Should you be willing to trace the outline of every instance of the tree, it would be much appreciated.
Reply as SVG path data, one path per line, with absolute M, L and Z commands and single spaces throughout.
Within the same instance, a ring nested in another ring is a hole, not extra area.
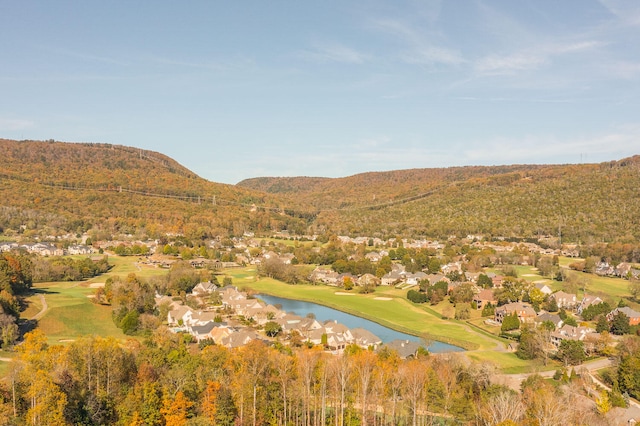
M 187 423 L 188 412 L 193 403 L 186 398 L 182 391 L 178 391 L 174 398 L 165 398 L 161 411 L 164 417 L 166 426 L 185 426 Z
M 282 327 L 277 323 L 274 321 L 269 321 L 264 325 L 265 334 L 270 337 L 275 337 L 282 331 Z
M 541 344 L 541 339 L 539 338 L 538 331 L 533 329 L 529 327 L 524 327 L 521 332 L 518 348 L 515 355 L 519 358 L 529 360 L 537 358 L 542 351 Z
M 520 321 L 517 315 L 517 312 L 514 311 L 512 314 L 506 315 L 504 316 L 503 321 L 501 327 L 501 331 L 504 332 L 514 330 L 516 330 L 520 328 Z
M 621 335 L 630 333 L 630 325 L 629 318 L 623 311 L 618 311 L 613 317 L 611 322 L 610 329 L 611 333 L 617 335 Z
M 42 370 L 38 370 L 31 378 L 31 383 L 26 394 L 29 402 L 29 409 L 26 415 L 27 422 L 32 425 L 54 425 L 65 424 L 64 415 L 64 410 L 67 403 L 67 397 L 53 381 L 48 373 Z
M 567 339 L 561 341 L 557 356 L 565 365 L 579 365 L 585 360 L 586 356 L 584 348 L 584 344 L 582 341 L 572 340 L 565 340 Z
M 631 279 L 628 286 L 629 293 L 631 294 L 634 300 L 638 301 L 640 297 L 640 280 L 636 279 Z
M 456 307 L 455 315 L 455 319 L 460 320 L 466 320 L 471 318 L 471 313 L 470 306 L 467 304 L 464 305 Z
M 606 390 L 602 390 L 596 400 L 596 408 L 598 412 L 602 415 L 604 415 L 609 412 L 612 407 L 611 408 L 611 403 L 609 398 L 609 394 Z
M 491 317 L 495 315 L 495 308 L 489 301 L 483 308 L 481 314 L 482 317 Z
M 604 331 L 609 331 L 610 327 L 608 322 L 605 316 L 603 315 L 599 315 L 597 320 L 596 327 L 596 331 L 597 333 L 601 333 Z
M 480 274 L 477 281 L 477 285 L 483 288 L 489 288 L 493 287 L 493 281 L 485 274 Z
M 413 290 L 409 290 L 407 294 L 407 299 L 414 303 L 425 303 L 428 299 L 426 294 L 424 293 Z
M 452 303 L 456 304 L 459 303 L 470 303 L 472 300 L 474 295 L 473 288 L 472 284 L 468 283 L 463 283 L 458 286 L 451 291 L 450 299 Z

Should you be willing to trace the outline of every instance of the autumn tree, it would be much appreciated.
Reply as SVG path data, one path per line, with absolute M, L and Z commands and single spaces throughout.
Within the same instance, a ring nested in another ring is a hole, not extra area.
M 178 391 L 174 398 L 165 397 L 162 407 L 160 411 L 164 417 L 165 423 L 166 426 L 186 426 L 188 417 L 189 410 L 193 404 L 184 394 L 182 391 Z

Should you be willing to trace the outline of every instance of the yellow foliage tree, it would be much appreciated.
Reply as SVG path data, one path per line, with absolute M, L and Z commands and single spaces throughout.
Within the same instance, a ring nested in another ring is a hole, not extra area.
M 173 399 L 169 398 L 165 398 L 161 412 L 164 417 L 166 426 L 185 426 L 187 422 L 188 411 L 193 404 L 181 391 L 178 391 Z

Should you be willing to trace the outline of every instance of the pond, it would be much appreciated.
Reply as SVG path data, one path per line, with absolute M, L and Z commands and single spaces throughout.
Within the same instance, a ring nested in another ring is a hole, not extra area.
M 377 336 L 385 343 L 398 339 L 403 340 L 408 340 L 420 342 L 421 338 L 394 330 L 372 321 L 315 303 L 282 298 L 263 294 L 258 294 L 256 297 L 271 305 L 280 305 L 282 310 L 304 317 L 312 313 L 316 319 L 322 322 L 328 320 L 334 320 L 345 325 L 351 329 L 356 328 L 364 328 Z M 463 348 L 437 341 L 432 341 L 428 347 L 429 351 L 435 353 L 444 352 L 463 351 Z

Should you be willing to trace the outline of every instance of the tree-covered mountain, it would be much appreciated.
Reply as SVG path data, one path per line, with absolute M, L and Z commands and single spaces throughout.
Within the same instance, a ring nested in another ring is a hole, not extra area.
M 313 209 L 318 213 L 314 225 L 317 231 L 329 230 L 336 233 L 382 236 L 404 235 L 442 237 L 453 235 L 481 234 L 495 236 L 532 238 L 547 234 L 578 242 L 625 240 L 639 240 L 640 230 L 635 224 L 640 223 L 640 155 L 622 160 L 597 164 L 563 165 L 522 165 L 405 170 L 360 174 L 338 179 L 294 178 L 257 178 L 240 182 L 239 186 L 278 194 L 287 198 L 289 204 Z
M 4 231 L 29 233 L 40 230 L 80 232 L 92 228 L 111 234 L 125 233 L 155 236 L 170 232 L 182 233 L 191 238 L 241 234 L 246 231 L 265 233 L 287 229 L 293 233 L 343 234 L 377 236 L 445 237 L 452 235 L 482 234 L 491 236 L 532 238 L 548 235 L 576 242 L 613 241 L 640 241 L 640 156 L 598 164 L 564 165 L 520 165 L 403 170 L 365 173 L 343 178 L 254 178 L 232 185 L 209 182 L 162 154 L 135 148 L 103 144 L 0 140 L 0 227 Z
M 303 232 L 306 226 L 302 220 L 283 215 L 276 197 L 232 185 L 213 183 L 201 178 L 173 160 L 159 153 L 129 147 L 101 144 L 0 140 L 0 229 L 22 232 L 49 230 L 53 234 L 60 231 L 81 232 L 91 228 L 103 230 L 108 234 L 143 234 L 155 236 L 165 233 L 183 233 L 189 237 L 196 238 L 220 235 L 241 234 L 245 231 L 290 228 Z

